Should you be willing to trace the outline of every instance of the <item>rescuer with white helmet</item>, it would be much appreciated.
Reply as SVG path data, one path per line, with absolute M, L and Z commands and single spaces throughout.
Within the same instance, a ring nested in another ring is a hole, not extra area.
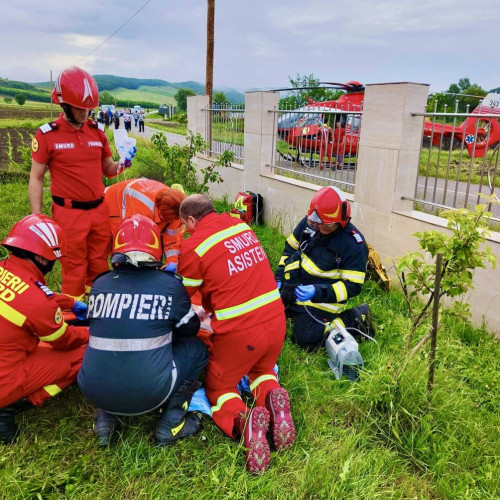
M 78 67 L 72 67 L 65 70 L 59 75 L 52 93 L 53 102 L 60 105 L 63 111 L 56 121 L 40 126 L 32 142 L 32 162 L 29 186 L 29 196 L 32 214 L 42 213 L 43 180 L 47 165 L 51 175 L 52 212 L 54 219 L 65 231 L 68 243 L 67 254 L 62 260 L 62 292 L 80 299 L 96 275 L 108 269 L 107 259 L 110 237 L 107 206 L 103 201 L 104 187 L 102 175 L 111 178 L 130 165 L 135 151 L 131 151 L 124 163 L 113 161 L 111 151 L 102 125 L 88 119 L 89 112 L 98 105 L 99 97 L 96 81 L 90 74 Z
M 287 310 L 287 315 L 294 320 L 293 340 L 302 348 L 311 349 L 322 346 L 329 333 L 332 321 L 348 328 L 352 327 L 361 330 L 368 335 L 374 334 L 370 311 L 367 303 L 352 309 L 343 310 L 345 302 L 350 298 L 359 294 L 364 282 L 368 256 L 368 249 L 364 237 L 350 221 L 351 207 L 344 193 L 334 186 L 320 188 L 312 198 L 308 212 L 287 239 L 284 250 L 275 277 Z M 353 336 L 361 337 L 353 330 Z

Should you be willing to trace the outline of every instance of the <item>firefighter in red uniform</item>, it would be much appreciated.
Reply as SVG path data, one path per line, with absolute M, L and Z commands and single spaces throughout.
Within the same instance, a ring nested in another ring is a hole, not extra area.
M 106 188 L 105 193 L 105 200 L 109 208 L 109 221 L 112 234 L 114 234 L 124 219 L 137 214 L 143 215 L 154 221 L 158 226 L 162 235 L 162 244 L 166 267 L 167 271 L 176 271 L 180 245 L 184 233 L 179 215 L 179 206 L 186 197 L 181 185 L 171 188 L 160 182 L 144 178 L 121 181 Z
M 82 362 L 84 352 L 90 335 L 86 327 L 70 326 L 64 322 L 61 308 L 72 309 L 80 320 L 86 316 L 86 305 L 69 297 L 56 294 L 47 288 L 44 275 L 50 271 L 55 261 L 64 254 L 66 245 L 63 230 L 46 215 L 29 215 L 14 225 L 6 239 L 1 243 L 12 253 L 7 259 L 0 261 L 0 441 L 7 444 L 14 441 L 18 432 L 14 417 L 19 411 L 33 406 L 38 406 L 74 382 Z
M 63 112 L 58 119 L 39 128 L 32 142 L 32 162 L 29 186 L 30 209 L 34 214 L 42 212 L 43 180 L 47 165 L 51 175 L 52 212 L 54 219 L 65 231 L 68 242 L 67 256 L 62 259 L 62 292 L 80 299 L 89 290 L 94 277 L 108 269 L 107 257 L 110 241 L 107 204 L 103 203 L 104 186 L 102 176 L 113 177 L 130 165 L 135 150 L 121 163 L 114 161 L 102 124 L 88 120 L 89 111 L 98 105 L 98 87 L 93 77 L 80 68 L 71 67 L 60 74 L 52 94 L 52 101 L 61 105 Z
M 269 466 L 270 454 L 266 436 L 270 421 L 275 449 L 279 450 L 291 445 L 295 437 L 295 429 L 291 414 L 288 394 L 279 384 L 273 369 L 283 346 L 286 328 L 284 310 L 267 257 L 256 235 L 245 223 L 226 214 L 217 215 L 211 201 L 205 195 L 191 195 L 181 204 L 180 217 L 191 237 L 182 241 L 178 272 L 183 276 L 183 282 L 190 295 L 200 290 L 204 309 L 212 314 L 213 344 L 209 349 L 209 359 L 205 381 L 207 396 L 212 406 L 212 419 L 229 436 L 235 438 L 242 436 L 247 450 L 247 468 L 252 474 L 264 471 Z M 235 387 L 242 377 L 248 374 L 251 392 L 257 402 L 250 412 Z

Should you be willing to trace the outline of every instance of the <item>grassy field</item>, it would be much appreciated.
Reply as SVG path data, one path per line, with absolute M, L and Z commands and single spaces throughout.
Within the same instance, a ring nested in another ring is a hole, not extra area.
M 440 332 L 435 390 L 429 399 L 426 390 L 426 355 L 422 354 L 395 379 L 394 372 L 404 361 L 401 351 L 409 323 L 402 295 L 395 290 L 386 295 L 375 283 L 368 282 L 353 303 L 370 302 L 375 317 L 379 346 L 366 342 L 359 347 L 366 365 L 359 383 L 336 381 L 328 366 L 325 352 L 305 353 L 287 340 L 279 361 L 280 379 L 290 394 L 298 438 L 290 450 L 278 454 L 273 451 L 270 469 L 265 475 L 253 477 L 245 473 L 243 446 L 226 438 L 208 418 L 204 418 L 204 430 L 197 436 L 163 449 L 155 447 L 151 437 L 158 417 L 153 414 L 124 420 L 124 427 L 115 446 L 103 450 L 96 445 L 92 429 L 93 409 L 75 386 L 48 402 L 44 407 L 24 413 L 18 418 L 23 430 L 17 445 L 0 448 L 0 498 L 13 499 L 155 499 L 159 498 L 314 499 L 426 499 L 447 498 L 496 499 L 500 497 L 498 477 L 500 450 L 499 344 L 485 332 L 443 314 Z M 13 223 L 28 213 L 27 184 L 23 181 L 0 183 L 0 238 L 4 237 Z M 143 141 L 128 177 L 146 175 L 161 179 L 164 166 L 155 152 Z M 270 225 L 255 228 L 274 268 L 278 263 L 285 237 L 272 226 L 279 226 L 279 220 L 273 220 Z M 58 266 L 48 279 L 50 287 L 58 290 L 60 279 Z M 49 214 L 49 195 L 45 192 L 44 209 Z M 229 206 L 223 201 L 217 203 L 219 210 Z
M 359 346 L 366 364 L 360 382 L 352 384 L 345 380 L 337 381 L 329 369 L 325 352 L 307 353 L 300 350 L 287 339 L 278 363 L 282 385 L 289 391 L 297 430 L 297 440 L 290 450 L 278 454 L 273 451 L 269 472 L 254 478 L 246 473 L 243 447 L 224 436 L 208 418 L 204 418 L 204 430 L 197 436 L 163 449 L 155 447 L 152 437 L 158 416 L 154 414 L 124 419 L 124 427 L 115 446 L 102 450 L 96 444 L 92 430 L 93 408 L 74 385 L 40 408 L 26 412 L 18 418 L 22 431 L 18 444 L 0 448 L 0 498 L 4 499 L 226 499 L 482 499 L 500 499 L 500 396 L 498 376 L 500 365 L 500 345 L 486 331 L 443 314 L 439 335 L 435 392 L 428 398 L 426 387 L 427 354 L 422 353 L 396 378 L 394 374 L 405 361 L 402 351 L 409 323 L 403 296 L 396 290 L 385 294 L 374 282 L 367 282 L 362 293 L 349 305 L 370 302 L 377 328 L 378 346 L 368 342 Z M 14 163 L 11 158 L 6 176 L 0 176 L 0 239 L 4 238 L 14 222 L 29 213 L 26 158 Z M 140 139 L 133 167 L 125 173 L 127 178 L 142 176 L 162 180 L 167 165 L 146 139 Z M 278 230 L 280 223 L 279 215 L 267 225 L 255 228 L 273 267 L 277 266 L 285 238 Z M 58 291 L 60 284 L 60 269 L 57 265 L 48 278 L 48 285 Z M 46 178 L 43 211 L 50 214 L 50 197 Z M 218 210 L 228 209 L 227 201 L 217 201 Z M 6 257 L 6 251 L 0 246 L 0 258 Z
M 176 102 L 173 96 L 174 96 L 178 89 L 164 86 L 162 87 L 142 86 L 135 90 L 120 88 L 109 92 L 117 99 L 124 100 L 130 100 L 130 106 L 141 103 L 141 101 L 150 102 L 157 102 L 160 104 L 165 104 L 176 105 Z

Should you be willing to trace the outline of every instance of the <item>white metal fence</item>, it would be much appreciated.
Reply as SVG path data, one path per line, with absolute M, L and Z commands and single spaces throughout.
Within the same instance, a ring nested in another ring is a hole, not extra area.
M 275 117 L 276 147 L 272 162 L 272 166 L 275 172 L 282 175 L 321 184 L 337 184 L 346 191 L 353 192 L 356 173 L 357 155 L 361 126 L 362 111 L 343 110 L 316 104 L 296 109 L 277 109 L 273 111 Z
M 243 165 L 244 159 L 244 105 L 215 105 L 204 108 L 205 114 L 205 140 L 208 144 L 207 155 L 217 157 L 225 151 L 229 150 L 233 152 L 235 156 L 235 162 Z
M 500 130 L 498 119 L 500 112 L 499 101 L 491 98 L 489 94 L 472 113 L 458 113 L 458 101 L 453 112 L 432 112 L 413 115 L 425 117 L 421 152 L 419 162 L 419 173 L 415 190 L 414 198 L 406 198 L 415 201 L 416 207 L 425 211 L 436 211 L 437 209 L 471 207 L 479 203 L 485 203 L 484 195 L 500 194 L 499 152 Z M 500 222 L 500 207 L 490 204 L 489 209 L 493 211 L 495 220 Z

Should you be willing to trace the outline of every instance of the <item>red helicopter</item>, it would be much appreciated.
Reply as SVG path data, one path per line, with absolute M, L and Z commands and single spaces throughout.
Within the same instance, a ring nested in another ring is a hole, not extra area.
M 337 99 L 332 101 L 316 102 L 307 98 L 309 105 L 299 109 L 300 113 L 283 115 L 278 122 L 278 134 L 300 153 L 320 153 L 320 167 L 325 155 L 331 164 L 332 156 L 336 158 L 338 167 L 342 167 L 342 159 L 344 155 L 353 155 L 357 154 L 361 123 L 361 114 L 356 113 L 362 110 L 364 95 L 364 86 L 360 82 L 351 81 L 344 84 L 336 83 L 323 83 L 346 92 Z
M 500 115 L 500 95 L 495 93 L 489 93 L 472 112 L 470 117 L 468 117 L 458 126 L 443 124 L 431 121 L 427 118 L 424 124 L 424 136 L 429 137 L 433 145 L 437 146 L 441 145 L 443 149 L 450 149 L 451 141 L 453 141 L 452 149 L 457 149 L 462 147 L 466 148 L 470 156 L 476 158 L 483 158 L 487 152 L 497 144 L 500 140 L 500 126 L 497 118 L 481 117 L 477 118 L 472 115 L 481 114 L 491 114 Z
M 360 82 L 351 81 L 344 84 L 327 84 L 346 91 L 337 100 L 321 102 L 308 101 L 309 105 L 299 109 L 303 112 L 285 115 L 278 121 L 278 134 L 298 151 L 298 155 L 320 153 L 320 167 L 326 155 L 331 162 L 332 156 L 336 158 L 337 167 L 342 166 L 342 156 L 347 155 L 357 155 L 361 126 L 361 114 L 355 113 L 362 110 L 364 95 L 364 86 Z M 441 145 L 443 149 L 448 149 L 453 138 L 453 149 L 464 147 L 472 158 L 481 158 L 500 142 L 500 126 L 498 119 L 487 117 L 476 118 L 472 115 L 483 114 L 493 114 L 500 115 L 500 94 L 489 93 L 465 121 L 456 126 L 433 122 L 426 118 L 423 133 L 436 146 Z

